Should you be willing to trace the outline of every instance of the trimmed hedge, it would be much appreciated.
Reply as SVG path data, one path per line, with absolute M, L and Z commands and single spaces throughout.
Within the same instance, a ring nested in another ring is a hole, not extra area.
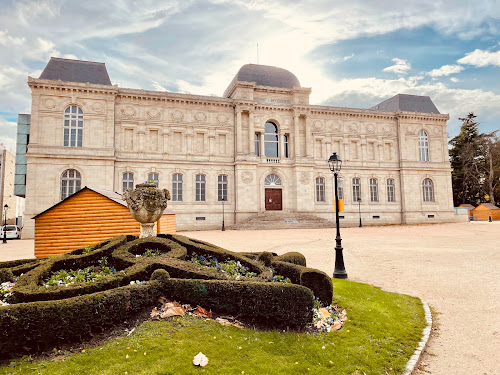
M 330 278 L 323 272 L 305 267 L 305 257 L 293 251 L 280 256 L 270 252 L 247 253 L 235 253 L 205 242 L 178 235 L 159 235 L 155 238 L 139 239 L 135 236 L 119 236 L 99 243 L 90 251 L 82 248 L 57 257 L 41 260 L 24 260 L 0 263 L 0 280 L 10 281 L 21 275 L 14 286 L 12 295 L 8 301 L 11 305 L 0 307 L 0 357 L 44 350 L 60 343 L 79 341 L 95 331 L 101 330 L 123 320 L 144 308 L 152 306 L 161 294 L 184 303 L 199 304 L 223 314 L 230 314 L 242 320 L 273 328 L 292 327 L 301 327 L 311 322 L 315 295 L 324 306 L 330 304 L 333 296 L 333 286 Z M 83 268 L 97 264 L 102 257 L 107 257 L 110 266 L 119 271 L 96 281 L 49 287 L 41 285 L 55 271 Z M 258 276 L 235 280 L 213 268 L 190 262 L 193 254 L 215 257 L 221 262 L 232 260 L 238 261 Z M 273 275 L 270 266 L 277 274 L 290 278 L 293 284 L 271 282 Z M 163 254 L 156 257 L 135 256 L 144 253 L 147 248 L 158 250 Z M 151 280 L 141 285 L 128 285 L 132 280 Z
M 188 253 L 187 255 L 189 259 L 194 252 L 199 255 L 216 257 L 220 261 L 236 260 L 240 262 L 243 266 L 248 267 L 251 272 L 256 272 L 260 277 L 271 280 L 273 275 L 257 261 L 251 259 L 241 255 L 240 253 L 232 252 L 212 244 L 187 237 L 179 235 L 173 235 L 169 234 L 163 236 L 176 242 L 186 248 Z
M 12 281 L 18 276 L 29 271 L 37 266 L 44 261 L 43 260 L 31 259 L 23 259 L 19 260 L 0 262 L 0 283 L 7 281 Z
M 148 238 L 136 239 L 116 249 L 112 254 L 113 258 L 127 266 L 140 262 L 148 261 L 169 260 L 173 258 L 178 259 L 186 259 L 187 255 L 187 249 L 176 242 L 165 238 L 157 237 L 155 238 Z M 140 255 L 144 253 L 146 249 L 156 249 L 160 251 L 161 255 L 157 257 L 136 257 L 136 255 Z
M 154 280 L 142 285 L 132 285 L 111 290 L 62 300 L 24 303 L 0 307 L 0 358 L 7 358 L 28 353 L 39 352 L 66 343 L 79 342 L 94 332 L 100 332 L 104 329 L 120 323 L 145 308 L 153 306 L 161 294 L 162 281 Z
M 11 270 L 6 268 L 2 269 L 0 269 L 0 283 L 6 282 L 10 281 L 10 282 L 14 281 L 14 276 Z
M 332 304 L 333 294 L 333 284 L 331 278 L 325 273 L 321 271 L 290 263 L 279 261 L 273 261 L 272 266 L 275 270 L 277 274 L 290 278 L 293 284 L 303 285 L 311 290 L 316 298 L 318 298 L 322 305 L 326 306 Z
M 304 326 L 312 321 L 313 294 L 309 288 L 298 285 L 279 283 L 257 282 L 247 282 L 211 280 L 201 280 L 169 279 L 162 287 L 163 294 L 168 298 L 192 304 L 198 304 L 206 308 L 214 309 L 218 313 L 229 314 L 242 320 L 277 328 L 291 327 L 295 328 Z
M 31 302 L 0 307 L 0 358 L 7 358 L 28 353 L 39 352 L 66 343 L 80 342 L 95 332 L 99 332 L 121 322 L 145 308 L 152 308 L 161 295 L 185 303 L 198 304 L 215 310 L 219 313 L 230 314 L 242 320 L 273 328 L 302 327 L 312 321 L 313 295 L 310 289 L 298 285 L 262 282 L 253 282 L 243 283 L 235 281 L 170 279 L 168 273 L 163 270 L 155 270 L 150 281 L 141 285 L 132 285 L 101 292 L 60 300 Z
M 288 252 L 284 254 L 273 258 L 273 261 L 280 261 L 294 264 L 306 267 L 306 260 L 305 256 L 300 253 L 296 252 Z

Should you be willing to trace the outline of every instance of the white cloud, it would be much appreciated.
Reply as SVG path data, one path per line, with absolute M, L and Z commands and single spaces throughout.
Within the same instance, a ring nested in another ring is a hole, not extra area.
M 473 65 L 479 67 L 484 67 L 489 65 L 500 66 L 500 51 L 493 52 L 477 49 L 475 51 L 467 53 L 466 56 L 456 61 L 459 63 L 464 64 Z
M 451 81 L 455 83 L 460 82 L 460 80 L 455 77 L 451 77 L 450 80 Z
M 159 83 L 157 81 L 153 80 L 152 83 L 153 86 L 156 91 L 169 91 Z
M 14 152 L 16 144 L 17 124 L 18 123 L 7 121 L 4 117 L 0 116 L 0 144 L 3 144 L 9 151 Z
M 391 66 L 384 68 L 383 71 L 388 72 L 392 72 L 398 74 L 407 74 L 407 72 L 411 69 L 411 65 L 407 60 L 398 58 L 393 58 L 392 60 L 395 64 Z
M 348 56 L 344 56 L 343 60 L 346 61 L 354 57 L 355 55 L 353 52 L 352 54 Z
M 431 77 L 450 76 L 448 75 L 459 73 L 464 70 L 464 67 L 457 65 L 445 65 L 438 69 L 434 69 L 427 74 L 431 76 Z

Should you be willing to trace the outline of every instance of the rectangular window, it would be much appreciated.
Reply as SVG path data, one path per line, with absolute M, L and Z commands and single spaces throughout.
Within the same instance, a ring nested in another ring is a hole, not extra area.
M 315 141 L 315 155 L 317 159 L 321 159 L 323 158 L 322 153 L 322 141 L 318 139 L 316 140 Z
M 125 150 L 129 150 L 132 151 L 133 149 L 133 129 L 125 129 L 124 132 L 124 146 Z
M 375 143 L 373 142 L 368 142 L 368 159 L 371 160 L 375 160 Z
M 159 185 L 159 177 L 158 173 L 149 173 L 148 176 L 148 183 L 150 183 L 150 182 L 155 184 L 158 189 Z
M 387 198 L 388 202 L 396 202 L 395 197 L 395 187 L 394 180 L 392 179 L 387 179 Z
M 255 133 L 254 142 L 254 151 L 256 156 L 260 156 L 260 135 L 259 133 Z
M 353 202 L 356 202 L 361 201 L 361 190 L 360 179 L 358 178 L 353 178 L 352 180 L 353 198 Z
M 224 134 L 220 134 L 219 137 L 219 153 L 222 155 L 226 154 L 226 135 Z
M 324 202 L 325 200 L 325 182 L 324 178 L 319 177 L 317 178 L 316 179 L 316 201 L 319 202 Z
M 196 152 L 200 154 L 204 154 L 205 152 L 205 147 L 204 140 L 205 136 L 204 133 L 196 133 L 196 140 L 195 144 L 196 148 Z
M 129 173 L 125 172 L 127 173 L 123 173 L 123 180 L 122 187 L 122 191 L 124 191 L 128 189 L 133 189 L 134 187 L 134 175 L 133 173 Z
M 157 151 L 158 151 L 158 130 L 151 130 L 150 133 L 150 150 L 154 152 Z
M 172 201 L 181 201 L 183 200 L 182 195 L 183 189 L 182 174 L 173 174 L 172 179 Z
M 358 146 L 357 141 L 351 141 L 351 145 L 350 143 L 351 148 L 350 153 L 351 151 L 351 159 L 358 159 Z
M 195 195 L 196 193 L 195 200 L 198 202 L 205 202 L 206 200 L 206 182 L 205 175 L 199 174 L 197 175 L 196 176 L 196 185 L 195 190 L 196 188 Z
M 371 179 L 370 180 L 370 201 L 373 202 L 377 202 L 379 201 L 378 194 L 378 180 L 373 178 Z
M 284 156 L 285 158 L 289 158 L 289 137 L 286 133 L 284 136 Z
M 386 161 L 388 161 L 392 160 L 392 154 L 391 147 L 391 143 L 385 143 L 384 146 L 384 160 Z
M 228 197 L 227 193 L 228 189 L 227 188 L 228 186 L 227 175 L 219 175 L 218 178 L 218 201 L 227 201 L 227 197 Z
M 182 151 L 182 133 L 180 132 L 174 132 L 172 138 L 173 144 L 171 148 L 173 149 L 174 153 L 181 153 Z

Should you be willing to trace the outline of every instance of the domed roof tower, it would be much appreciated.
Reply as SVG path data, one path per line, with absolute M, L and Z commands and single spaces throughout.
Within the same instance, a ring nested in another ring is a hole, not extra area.
M 272 66 L 253 64 L 247 64 L 241 67 L 224 93 L 224 97 L 231 97 L 237 82 L 253 83 L 253 86 L 260 86 L 276 88 L 288 90 L 301 88 L 300 83 L 296 76 L 288 70 L 281 68 Z

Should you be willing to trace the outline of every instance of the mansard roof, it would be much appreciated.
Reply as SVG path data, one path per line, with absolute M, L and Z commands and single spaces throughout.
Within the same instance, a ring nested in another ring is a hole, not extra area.
M 295 75 L 289 71 L 284 69 L 272 66 L 253 64 L 247 64 L 242 66 L 235 77 L 235 81 L 255 82 L 256 85 L 290 89 L 294 87 L 300 87 L 299 81 Z
M 52 57 L 51 58 L 39 78 L 49 80 L 59 80 L 73 82 L 98 84 L 103 85 L 112 85 L 106 68 L 105 63 L 79 60 L 75 60 Z
M 398 94 L 386 100 L 369 109 L 372 110 L 377 110 L 395 112 L 399 110 L 402 111 L 415 112 L 440 114 L 439 110 L 436 107 L 432 101 L 429 96 L 422 96 L 403 94 Z

